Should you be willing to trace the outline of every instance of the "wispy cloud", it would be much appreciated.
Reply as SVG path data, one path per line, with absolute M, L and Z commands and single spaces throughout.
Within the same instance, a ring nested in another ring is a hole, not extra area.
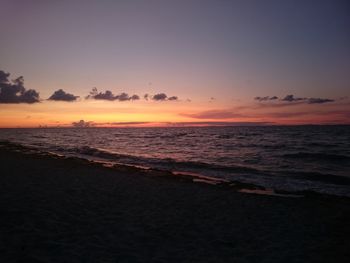
M 350 110 L 331 110 L 325 111 L 317 110 L 315 111 L 310 111 L 290 112 L 274 112 L 266 113 L 263 115 L 264 117 L 281 119 L 296 118 L 308 116 L 306 117 L 315 117 L 319 118 L 321 116 L 326 118 L 328 123 L 330 119 L 334 120 L 338 119 L 339 120 L 341 119 L 344 123 L 344 120 L 350 121 Z
M 148 124 L 150 124 L 153 122 L 147 122 L 135 121 L 133 122 L 108 122 L 98 123 L 94 123 L 95 125 L 104 126 L 136 126 Z
M 267 117 L 280 118 L 285 118 L 298 117 L 308 115 L 313 113 L 310 112 L 274 112 L 270 113 L 266 113 L 263 115 Z
M 309 98 L 308 101 L 309 104 L 321 104 L 330 102 L 334 102 L 336 100 L 331 99 L 317 98 Z
M 182 122 L 136 122 L 138 121 L 132 122 L 100 122 L 102 123 L 96 122 L 85 122 L 83 120 L 74 123 L 74 127 L 84 127 L 82 128 L 91 127 L 97 127 L 101 126 L 114 127 L 143 127 L 147 126 L 154 127 L 181 127 L 204 126 L 258 126 L 272 124 L 272 122 L 258 122 L 254 121 L 252 122 L 246 121 L 248 122 L 243 122 L 209 121 L 204 121 Z
M 182 113 L 179 115 L 184 116 L 199 119 L 228 119 L 240 117 L 243 117 L 242 114 L 231 112 L 233 111 L 227 110 L 207 110 L 209 111 L 205 111 L 197 113 Z
M 253 122 L 255 121 L 249 122 L 227 122 L 221 121 L 223 122 L 215 121 L 210 121 L 206 122 L 169 122 L 168 121 L 167 126 L 179 127 L 194 126 L 259 126 L 273 124 L 273 122 Z

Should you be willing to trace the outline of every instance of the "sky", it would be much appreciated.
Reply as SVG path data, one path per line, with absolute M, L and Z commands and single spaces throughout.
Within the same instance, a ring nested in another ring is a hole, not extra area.
M 139 126 L 253 124 L 350 124 L 350 3 L 346 0 L 172 0 L 73 0 L 67 1 L 21 0 L 0 0 L 0 127 Z

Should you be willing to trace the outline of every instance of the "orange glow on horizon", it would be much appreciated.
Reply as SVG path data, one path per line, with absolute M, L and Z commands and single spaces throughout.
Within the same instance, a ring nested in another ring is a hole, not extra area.
M 184 101 L 168 102 L 151 102 L 147 101 L 129 102 L 116 102 L 85 100 L 76 102 L 56 102 L 44 101 L 40 103 L 32 104 L 2 104 L 0 115 L 0 128 L 13 128 L 20 127 L 24 128 L 47 127 L 71 127 L 73 122 L 83 120 L 90 123 L 96 127 L 137 127 L 192 126 L 222 125 L 225 123 L 240 123 L 290 125 L 313 124 L 350 124 L 349 115 L 347 110 L 350 104 L 340 105 L 306 105 L 286 107 L 282 109 L 278 108 L 269 108 L 261 107 L 251 103 L 243 104 L 237 104 L 229 108 L 227 105 L 218 103 L 212 104 L 205 102 L 193 102 L 189 103 Z

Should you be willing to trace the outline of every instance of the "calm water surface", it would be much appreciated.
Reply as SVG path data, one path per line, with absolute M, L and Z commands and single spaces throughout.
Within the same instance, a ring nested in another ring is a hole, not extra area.
M 44 151 L 52 152 L 68 156 L 77 156 L 92 160 L 141 166 L 173 171 L 190 172 L 222 179 L 252 183 L 266 187 L 282 190 L 294 191 L 307 190 L 332 194 L 350 196 L 350 126 L 271 126 L 267 127 L 206 127 L 164 128 L 90 128 L 80 129 L 74 128 L 40 129 L 0 129 L 0 140 L 6 140 L 34 147 Z

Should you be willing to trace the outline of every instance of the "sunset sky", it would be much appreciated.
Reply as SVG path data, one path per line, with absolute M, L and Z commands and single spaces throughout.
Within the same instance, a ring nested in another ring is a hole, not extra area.
M 0 127 L 79 126 L 105 126 L 200 125 L 233 123 L 242 124 L 350 124 L 350 3 L 346 0 L 311 1 L 273 0 L 120 0 L 49 1 L 39 0 L 0 0 Z

